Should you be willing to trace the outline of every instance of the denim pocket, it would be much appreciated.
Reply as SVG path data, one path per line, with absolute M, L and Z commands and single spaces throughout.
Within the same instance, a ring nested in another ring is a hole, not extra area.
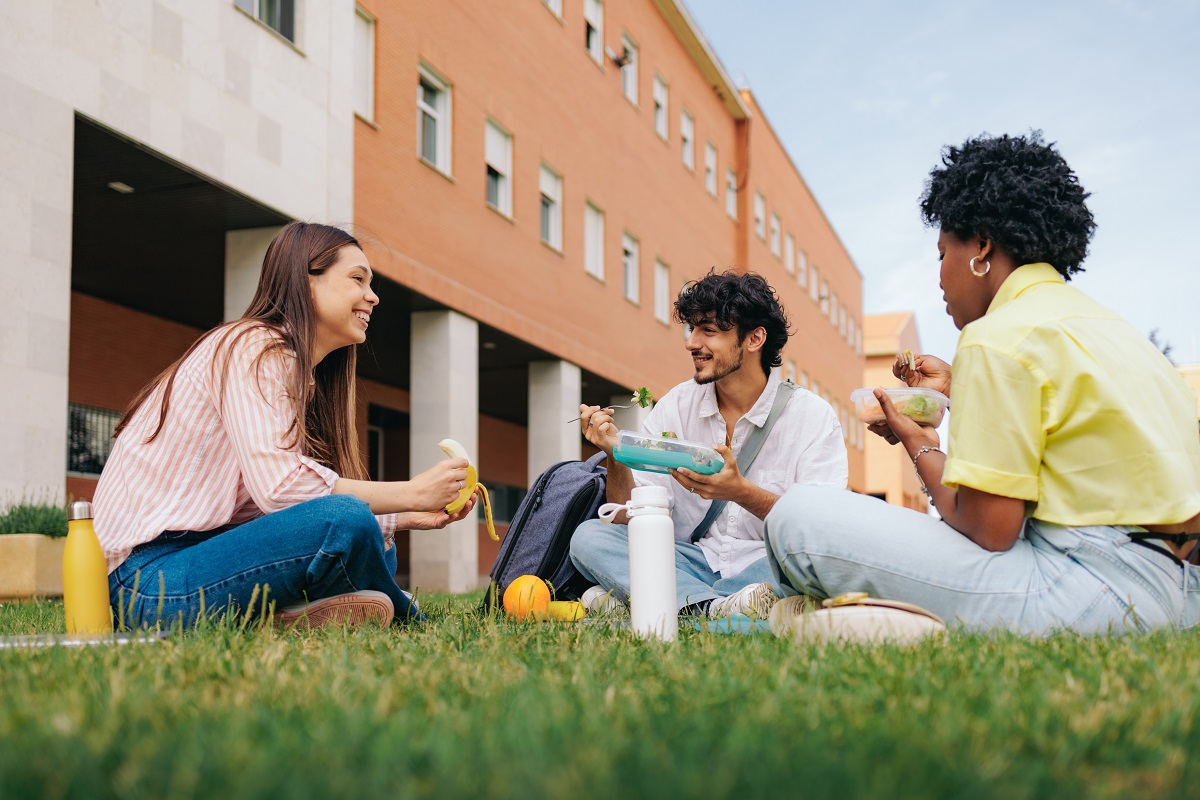
M 1067 627 L 1071 630 L 1081 634 L 1120 634 L 1132 632 L 1147 632 L 1151 627 L 1150 622 L 1110 587 L 1106 584 L 1092 601 Z

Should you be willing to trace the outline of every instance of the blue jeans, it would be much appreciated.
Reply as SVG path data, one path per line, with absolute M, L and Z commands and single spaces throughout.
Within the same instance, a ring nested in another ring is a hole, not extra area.
M 109 577 L 111 602 L 118 617 L 123 604 L 125 623 L 130 626 L 168 624 L 179 618 L 189 628 L 202 616 L 213 616 L 224 612 L 258 614 L 263 610 L 263 595 L 278 608 L 360 590 L 384 591 L 394 603 L 395 619 L 422 618 L 411 597 L 395 584 L 396 548 L 385 551 L 380 528 L 366 503 L 348 495 L 332 495 L 303 503 L 231 528 L 203 532 L 171 530 L 136 548 Z
M 573 534 L 570 545 L 570 558 L 584 578 L 610 592 L 621 601 L 628 602 L 630 584 L 628 526 L 589 519 L 581 524 Z M 703 551 L 697 544 L 675 541 L 675 552 L 677 608 L 681 610 L 686 606 L 727 596 L 749 585 L 762 582 L 769 583 L 778 595 L 781 590 L 766 557 L 754 562 L 732 578 L 723 578 L 709 567 Z
M 981 548 L 937 518 L 846 491 L 795 485 L 777 502 L 765 521 L 771 567 L 789 589 L 822 598 L 862 590 L 873 596 L 914 603 L 968 629 L 1004 628 L 1039 635 L 1063 628 L 1086 634 L 1139 631 L 1160 627 L 1191 628 L 1200 620 L 1200 567 L 1179 564 L 1168 555 L 1131 542 L 1126 533 L 1136 529 L 1106 526 L 1066 527 L 1028 518 L 1020 537 L 1009 551 L 993 552 Z

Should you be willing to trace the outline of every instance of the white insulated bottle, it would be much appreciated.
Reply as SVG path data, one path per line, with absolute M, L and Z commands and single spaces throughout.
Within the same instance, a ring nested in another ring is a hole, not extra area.
M 630 594 L 631 628 L 638 636 L 670 642 L 676 638 L 678 627 L 678 609 L 676 603 L 675 547 L 674 526 L 669 513 L 667 489 L 658 485 L 632 488 L 631 497 L 626 506 L 629 516 L 628 532 L 630 573 Z

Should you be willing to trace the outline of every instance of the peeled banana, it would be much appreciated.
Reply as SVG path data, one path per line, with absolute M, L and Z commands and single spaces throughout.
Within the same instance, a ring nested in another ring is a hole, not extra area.
M 448 514 L 455 514 L 465 506 L 471 496 L 478 491 L 481 496 L 488 533 L 492 540 L 499 541 L 499 537 L 495 532 L 489 495 L 485 486 L 478 482 L 478 473 L 464 447 L 454 439 L 447 438 L 438 442 L 438 446 L 449 458 L 462 458 L 468 461 L 466 480 L 456 499 L 444 508 Z

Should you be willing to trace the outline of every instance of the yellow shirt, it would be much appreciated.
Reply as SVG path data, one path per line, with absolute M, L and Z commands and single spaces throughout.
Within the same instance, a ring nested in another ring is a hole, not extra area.
M 1040 263 L 1020 266 L 1006 279 L 983 317 L 963 328 L 954 360 L 949 450 L 942 482 L 949 487 L 964 485 L 994 494 L 1027 500 L 1029 517 L 1064 525 L 1144 525 L 1182 522 L 1200 512 L 1200 444 L 1194 395 L 1175 369 L 1151 342 L 1124 320 L 1067 284 L 1050 264 Z

